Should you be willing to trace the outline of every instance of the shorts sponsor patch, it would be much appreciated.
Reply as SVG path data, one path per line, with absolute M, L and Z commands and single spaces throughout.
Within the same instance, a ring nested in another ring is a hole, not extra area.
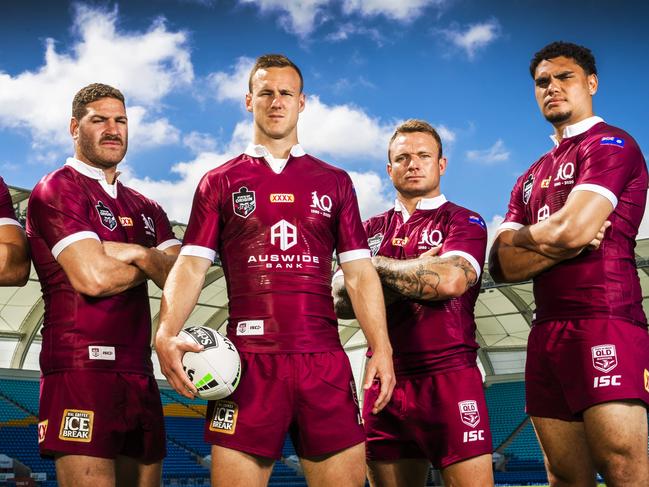
M 466 400 L 458 402 L 458 406 L 459 408 L 461 421 L 466 425 L 474 429 L 480 422 L 480 417 L 476 400 Z
M 602 372 L 607 373 L 615 368 L 618 364 L 615 345 L 611 344 L 603 344 L 591 348 L 592 358 L 592 363 L 594 368 Z
M 90 360 L 105 360 L 114 361 L 116 358 L 115 347 L 111 346 L 96 346 L 90 345 L 89 347 L 88 345 L 89 357 Z
M 59 439 L 66 441 L 84 442 L 87 443 L 92 440 L 92 435 L 94 415 L 94 411 L 70 409 L 65 409 L 63 413 L 59 435 Z
M 612 145 L 622 147 L 624 147 L 625 143 L 624 139 L 623 139 L 616 137 L 611 136 L 602 137 L 602 138 L 600 142 L 600 145 Z
M 645 369 L 644 370 L 644 387 L 647 392 L 649 392 L 649 370 Z
M 238 405 L 232 401 L 228 400 L 219 400 L 216 401 L 213 415 L 210 421 L 209 429 L 212 431 L 231 435 L 235 433 L 238 411 Z
M 237 336 L 256 336 L 264 334 L 264 320 L 247 320 L 238 322 L 237 327 Z
M 48 424 L 48 420 L 45 420 L 38 423 L 38 444 L 42 443 L 45 439 L 47 431 Z

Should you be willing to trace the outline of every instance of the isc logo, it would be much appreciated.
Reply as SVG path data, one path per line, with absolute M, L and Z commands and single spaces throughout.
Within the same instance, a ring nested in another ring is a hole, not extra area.
M 475 430 L 473 431 L 465 431 L 463 434 L 463 441 L 464 443 L 484 440 L 484 430 Z
M 598 388 L 612 386 L 621 386 L 621 375 L 614 375 L 612 376 L 606 376 L 594 377 L 594 383 L 593 387 Z

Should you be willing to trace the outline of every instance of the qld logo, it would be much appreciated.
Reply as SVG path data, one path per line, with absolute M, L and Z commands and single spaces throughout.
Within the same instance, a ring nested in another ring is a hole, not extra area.
M 238 192 L 232 194 L 233 210 L 236 215 L 241 217 L 246 218 L 254 212 L 256 208 L 255 193 L 254 191 L 249 191 L 247 187 L 241 187 Z
M 459 401 L 458 404 L 461 421 L 466 425 L 474 429 L 480 422 L 480 417 L 478 409 L 477 402 L 473 400 Z
M 443 238 L 442 232 L 436 229 L 429 232 L 426 228 L 422 233 L 418 245 L 427 245 L 431 247 L 435 247 L 439 246 L 442 242 Z
M 592 347 L 591 350 L 593 367 L 602 372 L 607 373 L 615 368 L 618 364 L 618 362 L 615 345 L 609 344 L 605 344 Z

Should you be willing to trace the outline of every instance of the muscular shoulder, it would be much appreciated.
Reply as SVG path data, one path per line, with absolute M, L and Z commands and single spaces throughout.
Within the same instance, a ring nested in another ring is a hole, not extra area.
M 67 166 L 64 166 L 46 175 L 36 184 L 31 193 L 30 200 L 35 199 L 40 199 L 49 200 L 53 198 L 58 198 L 62 195 L 61 191 L 71 187 L 79 188 L 80 183 L 76 171 Z
M 387 211 L 371 217 L 364 222 L 364 226 L 369 237 L 373 235 L 372 234 L 383 230 L 389 226 L 389 223 L 394 216 L 395 212 L 394 208 Z
M 446 213 L 449 223 L 458 224 L 477 225 L 486 230 L 486 223 L 479 213 L 449 201 L 448 201 L 439 209 Z

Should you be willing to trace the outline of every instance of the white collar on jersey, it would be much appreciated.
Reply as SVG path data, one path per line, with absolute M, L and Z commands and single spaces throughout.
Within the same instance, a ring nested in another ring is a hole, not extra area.
M 423 198 L 419 200 L 416 206 L 416 209 L 426 210 L 430 210 L 439 208 L 447 201 L 446 197 L 442 194 L 432 198 Z M 398 198 L 395 201 L 395 211 L 401 212 L 404 223 L 409 219 L 411 215 L 410 215 L 405 207 Z
M 254 158 L 263 157 L 267 162 L 273 171 L 277 174 L 281 173 L 281 172 L 285 166 L 288 159 L 275 159 L 265 146 L 258 144 L 254 144 L 250 143 L 243 153 Z M 290 151 L 290 155 L 294 157 L 300 157 L 306 154 L 300 144 L 295 144 Z
M 103 170 L 91 166 L 73 157 L 68 157 L 65 164 L 85 176 L 98 181 L 107 194 L 114 199 L 117 198 L 117 184 L 108 184 L 105 177 Z M 115 182 L 120 173 L 118 170 L 115 176 Z
M 596 116 L 592 116 L 574 124 L 569 126 L 565 127 L 563 133 L 563 138 L 567 138 L 582 134 L 591 128 L 596 124 L 605 121 L 600 117 Z M 549 136 L 554 143 L 556 147 L 559 145 L 559 141 L 557 140 L 556 135 L 553 134 Z

